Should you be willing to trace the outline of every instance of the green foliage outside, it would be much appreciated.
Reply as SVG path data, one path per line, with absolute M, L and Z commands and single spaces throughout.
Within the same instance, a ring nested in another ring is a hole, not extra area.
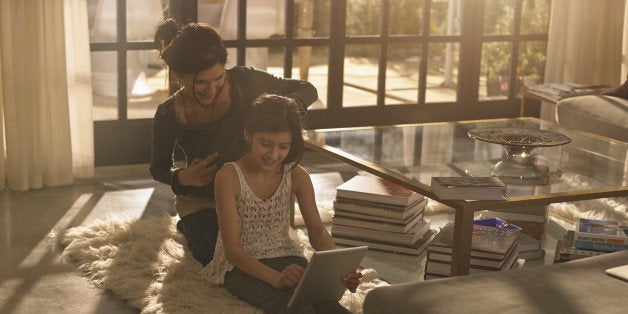
M 378 35 L 380 31 L 381 5 L 383 0 L 347 0 L 346 35 L 353 36 Z M 389 11 L 389 35 L 422 35 L 423 3 L 429 0 L 390 0 Z M 484 0 L 483 34 L 488 35 L 510 35 L 514 33 L 514 20 L 516 0 Z M 482 49 L 481 74 L 488 81 L 499 80 L 501 76 L 509 76 L 513 46 L 511 42 L 494 41 L 496 42 L 484 42 Z M 548 28 L 551 0 L 522 0 L 520 34 L 547 34 Z M 546 48 L 546 42 L 520 42 L 516 70 L 519 77 L 524 76 L 542 78 L 544 71 Z M 431 0 L 429 33 L 433 35 L 447 35 L 449 0 Z M 315 13 L 314 30 L 317 37 L 328 36 L 331 0 L 315 1 Z M 350 51 L 352 57 L 370 57 L 378 55 L 377 47 L 373 45 L 354 45 Z M 444 54 L 444 50 L 430 47 L 430 54 Z M 431 61 L 443 59 L 431 55 Z M 419 54 L 416 48 L 408 53 Z M 461 0 L 462 6 L 467 1 L 478 1 L 476 0 Z M 441 67 L 437 62 L 429 66 Z
M 516 0 L 486 0 L 484 12 L 484 35 L 509 35 L 514 33 L 514 17 Z M 505 42 L 488 42 L 483 44 L 482 53 L 482 73 L 485 77 L 487 84 L 500 80 L 500 76 L 510 73 L 511 58 L 514 54 L 512 45 Z M 546 42 L 520 42 L 516 71 L 518 77 L 526 77 L 543 78 L 545 66 Z M 520 34 L 547 34 L 548 28 L 551 0 L 526 0 L 522 1 Z

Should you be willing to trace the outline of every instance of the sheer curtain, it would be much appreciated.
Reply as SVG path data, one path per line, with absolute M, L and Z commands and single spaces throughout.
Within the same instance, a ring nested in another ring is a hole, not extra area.
M 72 148 L 72 165 L 75 178 L 81 178 L 92 177 L 94 173 L 94 148 L 92 87 L 88 20 L 87 1 L 83 0 L 64 0 L 66 59 L 67 65 L 69 106 Z
M 75 0 L 57 1 L 35 0 L 2 0 L 0 4 L 0 114 L 3 118 L 2 137 L 3 153 L 0 157 L 0 184 L 4 190 L 22 191 L 47 186 L 54 186 L 72 183 L 75 173 L 80 176 L 89 176 L 93 171 L 93 144 L 73 138 L 74 133 L 89 133 L 93 141 L 91 122 L 91 94 L 88 98 L 75 95 L 86 95 L 85 82 L 89 88 L 89 67 L 85 76 L 85 62 L 75 62 L 85 57 L 89 58 L 89 46 L 83 47 L 77 56 L 75 43 L 66 42 L 64 8 L 68 8 L 68 14 L 84 15 L 82 28 L 87 32 L 87 11 L 85 1 Z M 74 161 L 73 147 L 77 147 L 76 155 L 83 157 L 90 155 L 87 159 Z M 75 110 L 79 106 L 89 107 L 90 116 L 85 116 L 85 110 Z M 81 125 L 70 123 L 78 120 L 89 120 Z M 78 35 L 77 28 L 73 26 L 72 39 Z M 73 48 L 74 54 L 66 54 L 66 48 Z M 73 133 L 72 129 L 81 130 Z M 78 20 L 70 19 L 73 23 Z
M 619 86 L 621 79 L 621 63 L 624 14 L 624 0 L 553 0 L 552 4 L 545 75 L 545 82 L 566 82 L 588 84 L 609 84 L 613 86 Z M 543 104 L 541 111 L 541 118 L 547 120 L 554 121 L 554 106 L 549 104 Z

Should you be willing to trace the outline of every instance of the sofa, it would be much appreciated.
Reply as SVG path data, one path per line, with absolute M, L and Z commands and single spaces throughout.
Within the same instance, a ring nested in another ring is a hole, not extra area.
M 605 274 L 606 269 L 628 264 L 628 250 L 569 262 L 466 276 L 420 281 L 375 288 L 366 295 L 363 307 L 364 314 L 381 313 L 566 313 L 628 313 L 628 282 Z
M 588 132 L 619 140 L 624 142 L 628 142 L 628 100 L 623 98 L 606 95 L 587 95 L 567 98 L 560 100 L 556 105 L 555 117 L 558 124 L 564 127 Z

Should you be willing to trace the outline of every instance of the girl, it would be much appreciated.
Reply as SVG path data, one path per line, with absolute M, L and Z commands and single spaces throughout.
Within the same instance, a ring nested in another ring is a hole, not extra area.
M 214 257 L 204 270 L 204 275 L 213 283 L 223 284 L 232 294 L 268 312 L 277 313 L 290 311 L 299 312 L 348 312 L 337 303 L 286 309 L 287 304 L 307 265 L 301 248 L 288 236 L 291 195 L 295 194 L 307 228 L 310 243 L 317 250 L 335 249 L 333 240 L 322 224 L 315 202 L 314 192 L 310 177 L 306 170 L 297 164 L 302 157 L 304 148 L 300 118 L 297 105 L 291 98 L 274 95 L 266 95 L 257 99 L 245 121 L 244 136 L 251 147 L 249 153 L 235 162 L 228 163 L 217 172 L 215 180 L 215 195 L 218 220 L 220 229 Z M 354 293 L 362 274 L 356 271 L 340 279 Z

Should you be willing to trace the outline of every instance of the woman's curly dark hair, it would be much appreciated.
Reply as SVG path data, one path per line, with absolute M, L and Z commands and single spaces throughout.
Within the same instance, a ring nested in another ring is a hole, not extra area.
M 194 74 L 210 68 L 217 64 L 226 64 L 227 60 L 227 51 L 220 36 L 211 26 L 201 23 L 187 23 L 180 26 L 174 19 L 167 19 L 159 25 L 155 34 L 155 42 L 160 49 L 160 57 L 163 59 L 170 69 L 180 74 Z

